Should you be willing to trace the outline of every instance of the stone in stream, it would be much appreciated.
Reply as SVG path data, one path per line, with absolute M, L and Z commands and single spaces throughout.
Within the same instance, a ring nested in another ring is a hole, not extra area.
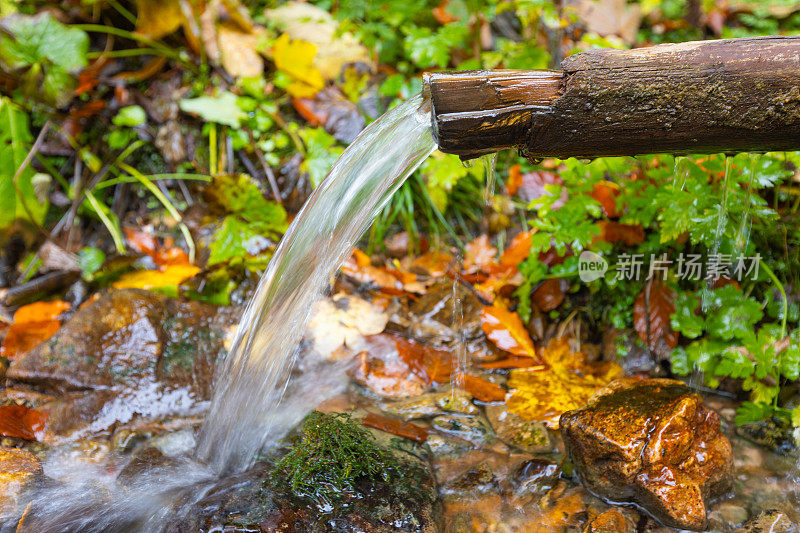
M 445 414 L 449 412 L 469 415 L 478 413 L 478 408 L 471 402 L 472 396 L 460 389 L 452 389 L 445 391 L 428 393 L 394 402 L 384 404 L 382 408 L 384 412 L 398 416 L 406 421 L 419 418 L 431 417 Z
M 2 447 L 0 451 L 0 513 L 15 507 L 20 496 L 42 472 L 42 468 L 39 459 L 30 452 L 19 449 Z
M 735 530 L 734 533 L 787 533 L 791 531 L 796 531 L 795 525 L 783 512 L 776 510 L 767 510 L 752 518 L 743 524 L 741 528 Z
M 584 408 L 564 413 L 559 420 L 566 450 L 582 483 L 593 493 L 611 502 L 631 502 L 640 506 L 665 525 L 688 529 L 704 529 L 707 523 L 706 512 L 709 500 L 726 489 L 731 480 L 732 454 L 730 442 L 721 432 L 717 413 L 704 409 L 701 397 L 678 380 L 621 378 L 597 392 Z
M 316 502 L 276 488 L 265 482 L 269 477 L 272 465 L 261 461 L 248 471 L 225 478 L 209 491 L 201 500 L 181 512 L 184 517 L 173 522 L 166 528 L 166 533 L 193 533 L 215 531 L 292 532 L 338 532 L 383 533 L 402 531 L 429 533 L 440 531 L 440 514 L 437 507 L 436 486 L 430 464 L 430 455 L 426 445 L 376 430 L 369 429 L 378 445 L 390 451 L 399 460 L 409 479 L 394 479 L 390 481 L 364 481 L 357 484 L 357 493 L 343 492 L 341 501 L 327 502 Z
M 231 308 L 221 308 L 197 302 L 177 300 L 154 292 L 139 290 L 118 290 L 107 293 L 98 300 L 75 313 L 52 338 L 14 360 L 6 376 L 16 381 L 33 384 L 59 394 L 59 398 L 39 407 L 50 412 L 45 429 L 47 442 L 54 442 L 105 430 L 115 424 L 152 420 L 170 416 L 187 416 L 199 413 L 210 396 L 215 361 L 225 352 L 223 342 L 228 327 L 237 321 Z
M 508 411 L 505 405 L 486 405 L 485 409 L 487 417 L 498 437 L 505 443 L 530 453 L 540 453 L 552 451 L 553 446 L 549 434 L 544 424 L 537 422 L 525 421 L 517 415 Z

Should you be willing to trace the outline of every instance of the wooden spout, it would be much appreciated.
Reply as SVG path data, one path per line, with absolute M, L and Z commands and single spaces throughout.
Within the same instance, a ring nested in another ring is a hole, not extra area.
M 530 158 L 553 157 L 588 157 L 658 153 L 697 153 L 800 150 L 800 37 L 779 36 L 667 44 L 631 50 L 598 49 L 571 56 L 561 62 L 562 71 L 483 71 L 428 74 L 424 86 L 431 99 L 433 124 L 440 150 L 468 159 L 503 148 L 518 147 Z
M 424 79 L 425 92 L 430 96 L 434 133 L 441 151 L 459 155 L 467 159 L 518 145 L 530 129 L 533 113 L 545 113 L 562 92 L 562 73 L 553 71 L 499 70 L 495 71 L 469 71 L 427 74 Z

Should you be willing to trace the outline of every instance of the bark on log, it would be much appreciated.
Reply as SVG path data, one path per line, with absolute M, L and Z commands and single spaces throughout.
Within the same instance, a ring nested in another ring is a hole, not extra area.
M 562 74 L 549 71 L 492 71 L 430 75 L 426 80 L 426 92 L 431 96 L 434 131 L 441 150 L 468 159 L 503 148 L 518 147 L 530 158 L 553 157 L 587 157 L 657 153 L 698 153 L 800 150 L 800 37 L 763 37 L 668 44 L 625 51 L 598 49 L 571 56 L 562 62 Z

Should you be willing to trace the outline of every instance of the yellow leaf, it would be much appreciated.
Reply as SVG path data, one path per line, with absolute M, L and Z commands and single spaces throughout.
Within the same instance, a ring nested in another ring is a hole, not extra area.
M 185 19 L 178 0 L 137 0 L 136 4 L 137 8 L 137 16 L 136 29 L 137 33 L 146 35 L 154 39 L 158 39 L 174 32 L 184 23 Z
M 572 352 L 566 339 L 552 339 L 547 347 L 539 353 L 547 365 L 546 369 L 535 368 L 511 370 L 507 386 L 513 390 L 507 402 L 508 410 L 526 420 L 544 422 L 553 429 L 558 429 L 560 415 L 564 412 L 584 406 L 593 393 L 623 373 L 622 367 L 611 361 L 587 362 L 582 352 Z
M 193 265 L 177 264 L 167 266 L 163 271 L 155 270 L 148 270 L 132 272 L 122 275 L 118 281 L 113 284 L 113 287 L 119 289 L 128 288 L 149 289 L 174 286 L 192 277 L 201 270 Z
M 295 97 L 302 98 L 312 96 L 324 87 L 325 83 L 323 76 L 312 64 L 318 48 L 312 43 L 297 39 L 292 41 L 285 32 L 275 41 L 273 49 L 273 58 L 276 68 L 290 76 L 293 81 L 286 91 Z

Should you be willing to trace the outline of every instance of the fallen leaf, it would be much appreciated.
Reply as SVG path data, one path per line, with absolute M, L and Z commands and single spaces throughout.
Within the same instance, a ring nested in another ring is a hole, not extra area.
M 264 11 L 270 23 L 279 28 L 293 39 L 300 39 L 315 44 L 317 51 L 312 64 L 321 74 L 326 79 L 332 80 L 340 76 L 343 66 L 354 63 L 370 63 L 370 53 L 352 33 L 339 31 L 337 23 L 329 12 L 316 6 L 304 2 L 290 1 L 276 8 Z
M 458 377 L 460 387 L 471 394 L 475 398 L 480 401 L 487 402 L 495 402 L 504 401 L 506 397 L 506 390 L 502 387 L 496 384 L 486 380 L 480 377 L 468 374 L 463 374 Z
M 539 352 L 546 365 L 544 369 L 537 368 L 512 370 L 509 375 L 508 386 L 512 390 L 507 402 L 508 410 L 526 420 L 544 422 L 553 429 L 557 429 L 560 415 L 566 411 L 582 407 L 595 391 L 623 373 L 622 368 L 612 361 L 588 362 L 582 352 L 571 352 L 567 338 L 552 339 L 547 347 Z
M 176 286 L 199 273 L 201 269 L 194 265 L 186 264 L 177 264 L 175 265 L 169 265 L 162 270 L 145 270 L 130 272 L 122 275 L 112 286 L 117 289 L 131 288 L 146 289 L 151 289 L 171 287 Z
M 293 98 L 292 103 L 296 110 L 308 121 L 311 126 L 324 126 L 325 130 L 336 139 L 346 144 L 351 143 L 365 127 L 365 121 L 363 116 L 356 104 L 346 98 L 337 87 L 328 87 L 318 92 L 313 98 Z
M 531 294 L 531 299 L 541 311 L 548 312 L 557 308 L 563 301 L 565 297 L 565 292 L 569 286 L 566 280 L 558 278 L 545 279 Z
M 214 97 L 210 96 L 205 96 L 189 99 L 180 100 L 178 103 L 181 110 L 188 113 L 195 114 L 207 122 L 214 122 L 232 127 L 238 129 L 242 120 L 246 118 L 246 115 L 237 104 L 237 97 L 231 93 L 226 91 Z
M 38 441 L 42 439 L 44 435 L 44 427 L 47 417 L 47 413 L 29 408 L 23 405 L 5 405 L 0 407 L 0 436 L 19 438 Z
M 602 220 L 597 222 L 600 226 L 601 232 L 597 238 L 613 244 L 621 242 L 629 246 L 633 246 L 642 243 L 645 238 L 645 232 L 642 226 L 638 224 L 624 224 L 614 221 Z
M 474 273 L 479 271 L 483 271 L 494 262 L 494 259 L 497 254 L 497 250 L 490 242 L 488 236 L 484 234 L 478 237 L 465 246 L 465 252 L 463 266 L 465 273 Z
M 400 359 L 408 365 L 412 372 L 429 383 L 445 383 L 450 381 L 454 371 L 454 355 L 446 350 L 439 350 L 425 344 L 397 336 L 396 345 Z
M 642 17 L 642 10 L 640 4 L 628 4 L 626 0 L 577 0 L 577 12 L 580 19 L 586 26 L 588 31 L 596 33 L 602 37 L 617 36 L 630 45 L 636 41 L 636 36 Z
M 380 334 L 384 330 L 389 318 L 380 308 L 361 298 L 342 294 L 338 294 L 331 299 L 324 298 L 315 303 L 312 310 L 312 316 L 307 326 L 316 352 L 326 358 L 333 358 L 340 347 L 345 346 L 354 350 L 363 350 L 364 336 Z
M 392 267 L 373 266 L 368 256 L 358 249 L 354 249 L 353 255 L 343 264 L 341 269 L 342 273 L 360 283 L 373 285 L 385 293 L 397 296 L 409 293 L 416 294 L 423 294 L 428 286 L 418 281 L 417 274 Z
M 369 413 L 360 421 L 363 425 L 419 442 L 423 442 L 427 440 L 428 432 L 426 429 L 418 425 L 382 415 L 374 413 Z
M 514 356 L 495 361 L 479 364 L 478 366 L 485 369 L 501 369 L 524 368 L 538 368 L 543 369 L 544 365 L 539 361 L 530 357 L 518 356 Z
M 432 12 L 435 18 L 440 24 L 444 25 L 449 23 L 458 21 L 459 19 L 447 11 L 448 1 L 446 0 L 442 0 L 437 7 L 433 8 Z
M 436 277 L 443 276 L 451 267 L 453 263 L 453 256 L 445 252 L 437 251 L 430 251 L 411 260 L 410 265 L 412 267 L 424 269 L 431 276 Z
M 594 184 L 590 194 L 592 198 L 600 204 L 604 214 L 609 218 L 618 218 L 621 214 L 617 206 L 617 199 L 620 194 L 619 186 L 615 183 L 607 181 L 603 181 Z
M 317 46 L 310 42 L 298 39 L 292 40 L 287 33 L 283 33 L 275 42 L 273 49 L 273 59 L 277 69 L 289 75 L 292 79 L 292 83 L 287 88 L 287 92 L 294 97 L 311 97 L 324 87 L 325 81 L 321 73 L 311 64 L 317 52 Z
M 475 283 L 472 287 L 487 301 L 492 302 L 498 296 L 508 296 L 509 289 L 512 291 L 523 283 L 524 279 L 522 275 L 517 270 L 515 266 L 511 268 L 507 268 L 498 273 L 491 274 L 484 281 Z
M 518 163 L 509 167 L 509 176 L 506 182 L 506 189 L 508 194 L 512 196 L 516 193 L 522 183 L 522 176 L 521 167 Z
M 555 210 L 563 206 L 568 199 L 568 194 L 561 178 L 552 172 L 546 171 L 533 171 L 521 175 L 519 185 L 516 190 L 516 195 L 525 202 L 529 202 L 554 194 L 548 189 L 554 186 L 560 186 L 559 199 L 555 199 L 551 205 L 551 210 Z
M 185 18 L 181 8 L 179 0 L 136 0 L 137 12 L 136 31 L 153 39 L 159 39 L 172 33 L 183 25 Z
M 69 303 L 59 300 L 49 302 L 38 302 L 20 307 L 13 316 L 13 322 L 9 328 L 0 350 L 0 356 L 12 359 L 17 355 L 28 351 L 54 335 L 59 330 L 61 323 L 58 317 L 71 307 Z
M 254 77 L 262 75 L 264 68 L 264 61 L 257 51 L 258 35 L 242 31 L 239 26 L 231 22 L 224 22 L 217 27 L 217 37 L 222 67 L 233 77 Z
M 487 337 L 499 348 L 518 356 L 527 356 L 538 360 L 532 339 L 518 315 L 499 306 L 494 305 L 484 307 L 481 316 L 481 327 Z
M 675 312 L 675 292 L 656 277 L 647 282 L 644 288 L 635 300 L 633 312 L 634 327 L 639 337 L 651 351 L 661 354 L 666 354 L 677 345 L 678 333 L 672 329 L 670 316 Z
M 421 378 L 414 373 L 409 371 L 409 367 L 397 355 L 396 351 L 382 350 L 375 350 L 376 354 L 371 347 L 370 351 L 362 351 L 356 357 L 356 365 L 348 371 L 348 375 L 358 383 L 380 396 L 388 398 L 402 398 L 420 395 L 429 389 L 429 385 Z M 393 358 L 391 352 L 395 353 Z
M 516 268 L 518 264 L 529 256 L 532 242 L 532 237 L 533 231 L 522 231 L 513 238 L 500 257 L 499 262 L 503 266 Z
M 137 228 L 127 226 L 123 228 L 128 245 L 134 250 L 150 257 L 162 270 L 171 265 L 192 265 L 187 253 L 179 247 L 173 246 L 171 239 L 167 239 L 161 244 L 155 236 L 148 232 Z

